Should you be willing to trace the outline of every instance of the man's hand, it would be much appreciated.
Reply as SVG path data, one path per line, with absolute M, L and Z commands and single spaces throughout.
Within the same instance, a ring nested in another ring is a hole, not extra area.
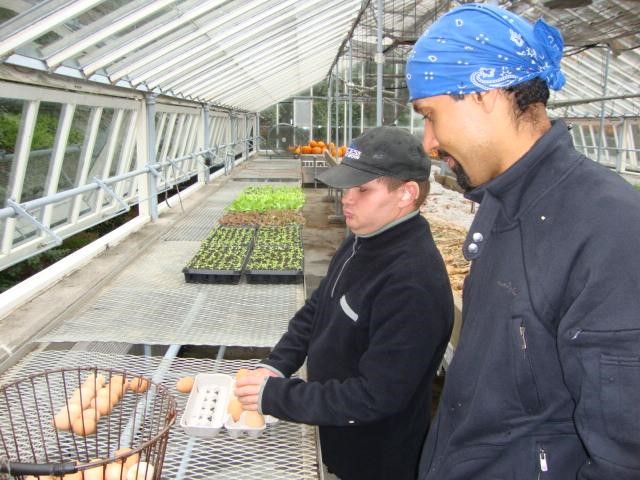
M 258 398 L 263 379 L 270 376 L 277 377 L 278 375 L 270 370 L 265 368 L 257 368 L 259 369 L 252 370 L 247 374 L 237 379 L 234 392 L 244 410 L 258 411 Z

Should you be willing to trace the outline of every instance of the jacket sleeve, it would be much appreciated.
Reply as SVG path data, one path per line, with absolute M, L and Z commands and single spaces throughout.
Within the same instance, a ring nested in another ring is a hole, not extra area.
M 296 313 L 289 322 L 287 330 L 278 342 L 269 356 L 260 362 L 264 366 L 273 370 L 285 377 L 289 377 L 301 367 L 307 355 L 309 342 L 313 329 L 313 322 L 317 304 L 319 292 L 323 285 L 324 279 L 319 288 L 314 291 L 312 295 Z
M 557 338 L 558 350 L 566 384 L 575 402 L 574 424 L 589 457 L 577 476 L 578 480 L 612 479 L 627 480 L 640 478 L 640 254 L 637 247 L 637 240 L 640 235 L 640 215 L 635 215 L 634 226 L 621 219 L 605 220 L 594 228 L 597 233 L 591 235 L 576 249 L 565 294 L 568 299 L 562 306 Z
M 420 384 L 431 379 L 426 377 L 429 370 L 435 370 L 439 364 L 451 330 L 452 313 L 445 308 L 446 303 L 434 298 L 434 294 L 418 283 L 389 282 L 386 286 L 384 298 L 376 301 L 372 304 L 371 333 L 369 348 L 360 359 L 358 376 L 341 381 L 334 379 L 322 383 L 305 381 L 295 378 L 269 378 L 263 386 L 261 393 L 261 412 L 291 421 L 324 426 L 342 426 L 375 422 L 405 409 Z

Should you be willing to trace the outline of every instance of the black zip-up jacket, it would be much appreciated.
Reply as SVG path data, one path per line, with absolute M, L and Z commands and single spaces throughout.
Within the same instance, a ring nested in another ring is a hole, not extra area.
M 447 375 L 438 411 L 424 449 L 419 476 L 420 480 L 640 480 L 640 194 L 621 177 L 579 154 L 574 148 L 565 123 L 558 121 L 516 164 L 496 178 L 469 193 L 468 197 L 481 203 L 464 246 L 466 256 L 474 261 L 463 292 L 463 322 L 460 340 Z
M 453 319 L 452 295 L 443 260 L 435 246 L 427 221 L 417 213 L 413 216 L 371 237 L 348 237 L 338 249 L 321 284 L 290 322 L 286 333 L 263 363 L 289 377 L 307 360 L 307 382 L 297 378 L 268 378 L 261 392 L 260 411 L 280 418 L 319 426 L 324 464 L 343 480 L 415 480 L 420 452 L 430 421 L 431 385 L 444 353 L 451 331 Z

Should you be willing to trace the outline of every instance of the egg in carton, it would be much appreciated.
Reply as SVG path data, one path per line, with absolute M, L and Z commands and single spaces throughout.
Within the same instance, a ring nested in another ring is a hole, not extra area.
M 258 438 L 266 428 L 266 424 L 263 416 L 259 413 L 255 411 L 243 411 L 236 422 L 231 415 L 228 415 L 227 420 L 224 425 L 229 434 L 232 438 L 238 438 L 241 434 L 245 434 L 251 438 Z
M 185 408 L 180 421 L 180 424 L 187 434 L 198 437 L 212 437 L 217 435 L 227 420 L 227 408 L 232 395 L 234 382 L 231 376 L 223 374 L 197 374 Z
M 242 434 L 246 434 L 253 439 L 259 437 L 268 424 L 278 422 L 276 418 L 269 415 L 262 415 L 254 411 L 244 411 L 240 403 L 233 393 L 235 386 L 235 380 L 232 376 L 224 374 L 197 374 L 195 378 L 180 424 L 187 434 L 198 437 L 212 437 L 218 434 L 222 427 L 226 428 L 232 438 L 237 438 Z
M 227 418 L 224 425 L 229 434 L 232 438 L 237 438 L 244 433 L 252 438 L 256 438 L 260 436 L 266 427 L 266 417 L 270 417 L 272 420 L 276 420 L 272 417 L 263 415 L 256 411 L 247 411 L 243 410 L 242 405 L 237 398 L 232 394 L 229 400 L 227 411 Z M 235 379 L 232 386 L 235 388 Z

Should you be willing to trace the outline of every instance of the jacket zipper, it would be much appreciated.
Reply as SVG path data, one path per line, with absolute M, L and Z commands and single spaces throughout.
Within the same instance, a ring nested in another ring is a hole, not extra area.
M 335 281 L 331 291 L 331 298 L 333 298 L 337 284 L 348 262 L 355 256 L 358 237 L 355 237 L 352 249 L 352 252 L 350 256 L 345 260 Z
M 524 325 L 520 325 L 519 330 L 521 341 L 521 349 L 526 352 L 527 346 L 525 334 L 526 329 Z
M 542 479 L 542 475 L 548 471 L 547 454 L 543 446 L 539 446 L 538 451 L 538 457 L 540 469 L 540 471 L 538 475 L 538 480 Z

